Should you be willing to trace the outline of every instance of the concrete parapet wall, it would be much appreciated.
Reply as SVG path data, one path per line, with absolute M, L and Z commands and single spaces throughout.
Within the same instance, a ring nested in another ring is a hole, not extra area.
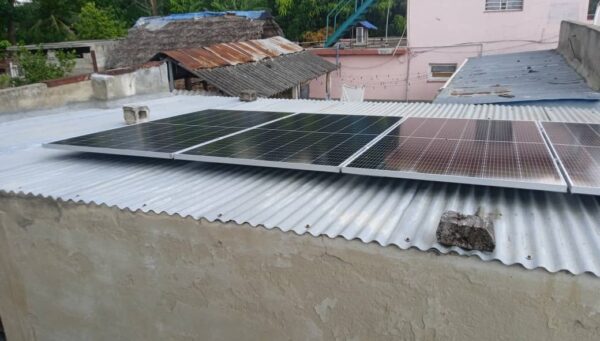
M 46 109 L 59 107 L 68 103 L 72 103 L 88 101 L 93 98 L 93 93 L 90 80 L 76 83 L 63 85 L 55 87 L 49 87 L 45 84 L 41 83 L 28 85 L 15 88 L 9 88 L 0 90 L 0 113 L 4 113 L 17 112 L 40 109 Z
M 579 74 L 585 78 L 589 86 L 595 90 L 600 91 L 600 26 L 593 25 L 580 22 L 570 21 L 563 21 L 561 25 L 560 38 L 558 47 L 558 51 L 562 54 L 567 61 Z
M 164 92 L 169 92 L 168 72 L 166 64 L 162 64 L 156 67 L 138 69 L 132 72 L 116 75 L 96 74 L 92 75 L 92 86 L 94 90 L 94 98 L 101 100 L 107 100 L 137 95 Z
M 597 340 L 600 326 L 600 279 L 587 274 L 577 276 L 540 270 L 530 271 L 518 266 L 505 266 L 497 262 L 484 262 L 474 257 L 463 257 L 387 247 L 355 241 L 310 236 L 226 223 L 199 221 L 172 216 L 123 211 L 116 208 L 60 202 L 40 198 L 0 194 L 0 314 L 6 328 L 8 340 L 396 340 L 496 340 Z
M 67 104 L 99 100 L 103 101 L 132 96 L 164 92 L 169 92 L 168 74 L 166 63 L 155 67 L 139 69 L 131 72 L 115 75 L 92 74 L 91 80 L 80 81 L 73 78 L 74 83 L 65 84 L 49 87 L 45 84 L 35 84 L 14 88 L 0 89 L 0 113 L 12 113 L 32 110 L 57 108 Z M 47 83 L 60 83 L 60 80 Z

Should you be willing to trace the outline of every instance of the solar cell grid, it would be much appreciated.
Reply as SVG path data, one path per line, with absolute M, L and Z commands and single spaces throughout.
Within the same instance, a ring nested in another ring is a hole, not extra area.
M 151 123 L 160 124 L 169 124 L 195 126 L 225 127 L 234 128 L 247 128 L 284 117 L 290 115 L 289 113 L 250 111 L 218 110 L 205 110 L 203 111 L 190 113 L 154 121 Z
M 246 129 L 291 115 L 287 113 L 265 112 L 252 112 L 224 110 L 206 110 L 149 122 L 105 131 L 50 143 L 46 147 L 87 152 L 94 152 L 123 155 L 145 156 L 165 158 L 171 158 L 172 153 L 205 143 Z
M 370 142 L 380 134 L 398 122 L 400 118 L 394 117 L 347 115 L 300 114 L 218 141 L 190 150 L 175 154 L 176 159 L 268 166 L 274 167 L 321 170 L 326 171 L 339 172 L 339 165 Z
M 428 118 L 409 118 L 343 168 L 342 172 L 357 174 L 372 175 L 465 183 L 558 191 L 566 191 L 566 186 L 535 122 L 523 122 L 479 120 Z
M 577 123 L 543 122 L 542 126 L 557 155 L 570 183 L 571 192 L 576 193 L 585 194 L 600 195 L 600 125 L 596 124 Z

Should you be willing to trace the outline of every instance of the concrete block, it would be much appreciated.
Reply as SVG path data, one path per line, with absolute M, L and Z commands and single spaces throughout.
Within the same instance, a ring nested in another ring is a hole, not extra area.
M 466 215 L 452 211 L 447 211 L 442 216 L 436 232 L 437 241 L 442 245 L 451 246 L 457 246 L 469 250 L 477 250 L 489 252 L 493 251 L 495 247 L 495 243 L 493 223 L 490 218 L 483 218 L 477 215 Z
M 148 121 L 150 112 L 148 106 L 143 106 L 129 105 L 127 106 L 123 106 L 123 113 L 126 124 L 130 125 L 134 124 L 141 123 Z
M 244 90 L 240 92 L 240 101 L 247 102 L 249 102 L 256 101 L 257 97 L 257 94 L 255 90 Z

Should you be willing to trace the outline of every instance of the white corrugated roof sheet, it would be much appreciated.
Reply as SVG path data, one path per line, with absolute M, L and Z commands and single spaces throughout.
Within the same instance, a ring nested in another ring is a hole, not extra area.
M 38 195 L 56 199 L 109 205 L 125 209 L 185 216 L 212 221 L 231 221 L 315 236 L 341 237 L 386 245 L 394 245 L 402 249 L 413 247 L 423 250 L 435 249 L 443 253 L 454 252 L 463 255 L 475 255 L 486 261 L 497 260 L 505 264 L 520 264 L 528 269 L 540 267 L 552 272 L 563 270 L 576 274 L 587 272 L 600 276 L 600 201 L 599 197 L 381 178 L 164 160 L 73 153 L 41 148 L 42 143 L 116 127 L 123 125 L 121 109 L 64 109 L 59 113 L 44 113 L 0 122 L 0 191 Z M 154 119 L 210 108 L 379 115 L 403 115 L 531 120 L 584 121 L 600 122 L 600 112 L 588 109 L 517 107 L 485 105 L 440 105 L 417 103 L 347 103 L 324 101 L 263 99 L 243 104 L 234 98 L 180 95 L 144 101 Z M 442 213 L 448 209 L 473 214 L 478 210 L 498 216 L 495 222 L 497 246 L 493 253 L 467 252 L 458 248 L 447 248 L 436 243 L 435 232 Z

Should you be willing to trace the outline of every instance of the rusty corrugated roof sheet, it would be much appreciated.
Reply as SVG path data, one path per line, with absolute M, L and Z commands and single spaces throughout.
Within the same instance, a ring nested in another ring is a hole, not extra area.
M 168 51 L 164 51 L 158 54 L 152 59 L 159 59 L 167 57 L 175 60 L 188 70 L 196 70 L 243 64 L 260 61 L 266 59 L 299 52 L 304 50 L 299 46 L 282 37 L 273 37 L 267 39 L 253 40 L 242 42 L 223 43 L 201 48 L 181 49 Z
M 273 37 L 267 39 L 253 40 L 241 42 L 223 43 L 201 48 L 183 49 L 162 52 L 156 55 L 152 60 L 161 60 L 168 58 L 176 62 L 180 66 L 230 96 L 238 96 L 242 90 L 256 90 L 258 97 L 271 97 L 298 85 L 337 69 L 336 65 L 316 56 L 297 45 L 282 37 Z

